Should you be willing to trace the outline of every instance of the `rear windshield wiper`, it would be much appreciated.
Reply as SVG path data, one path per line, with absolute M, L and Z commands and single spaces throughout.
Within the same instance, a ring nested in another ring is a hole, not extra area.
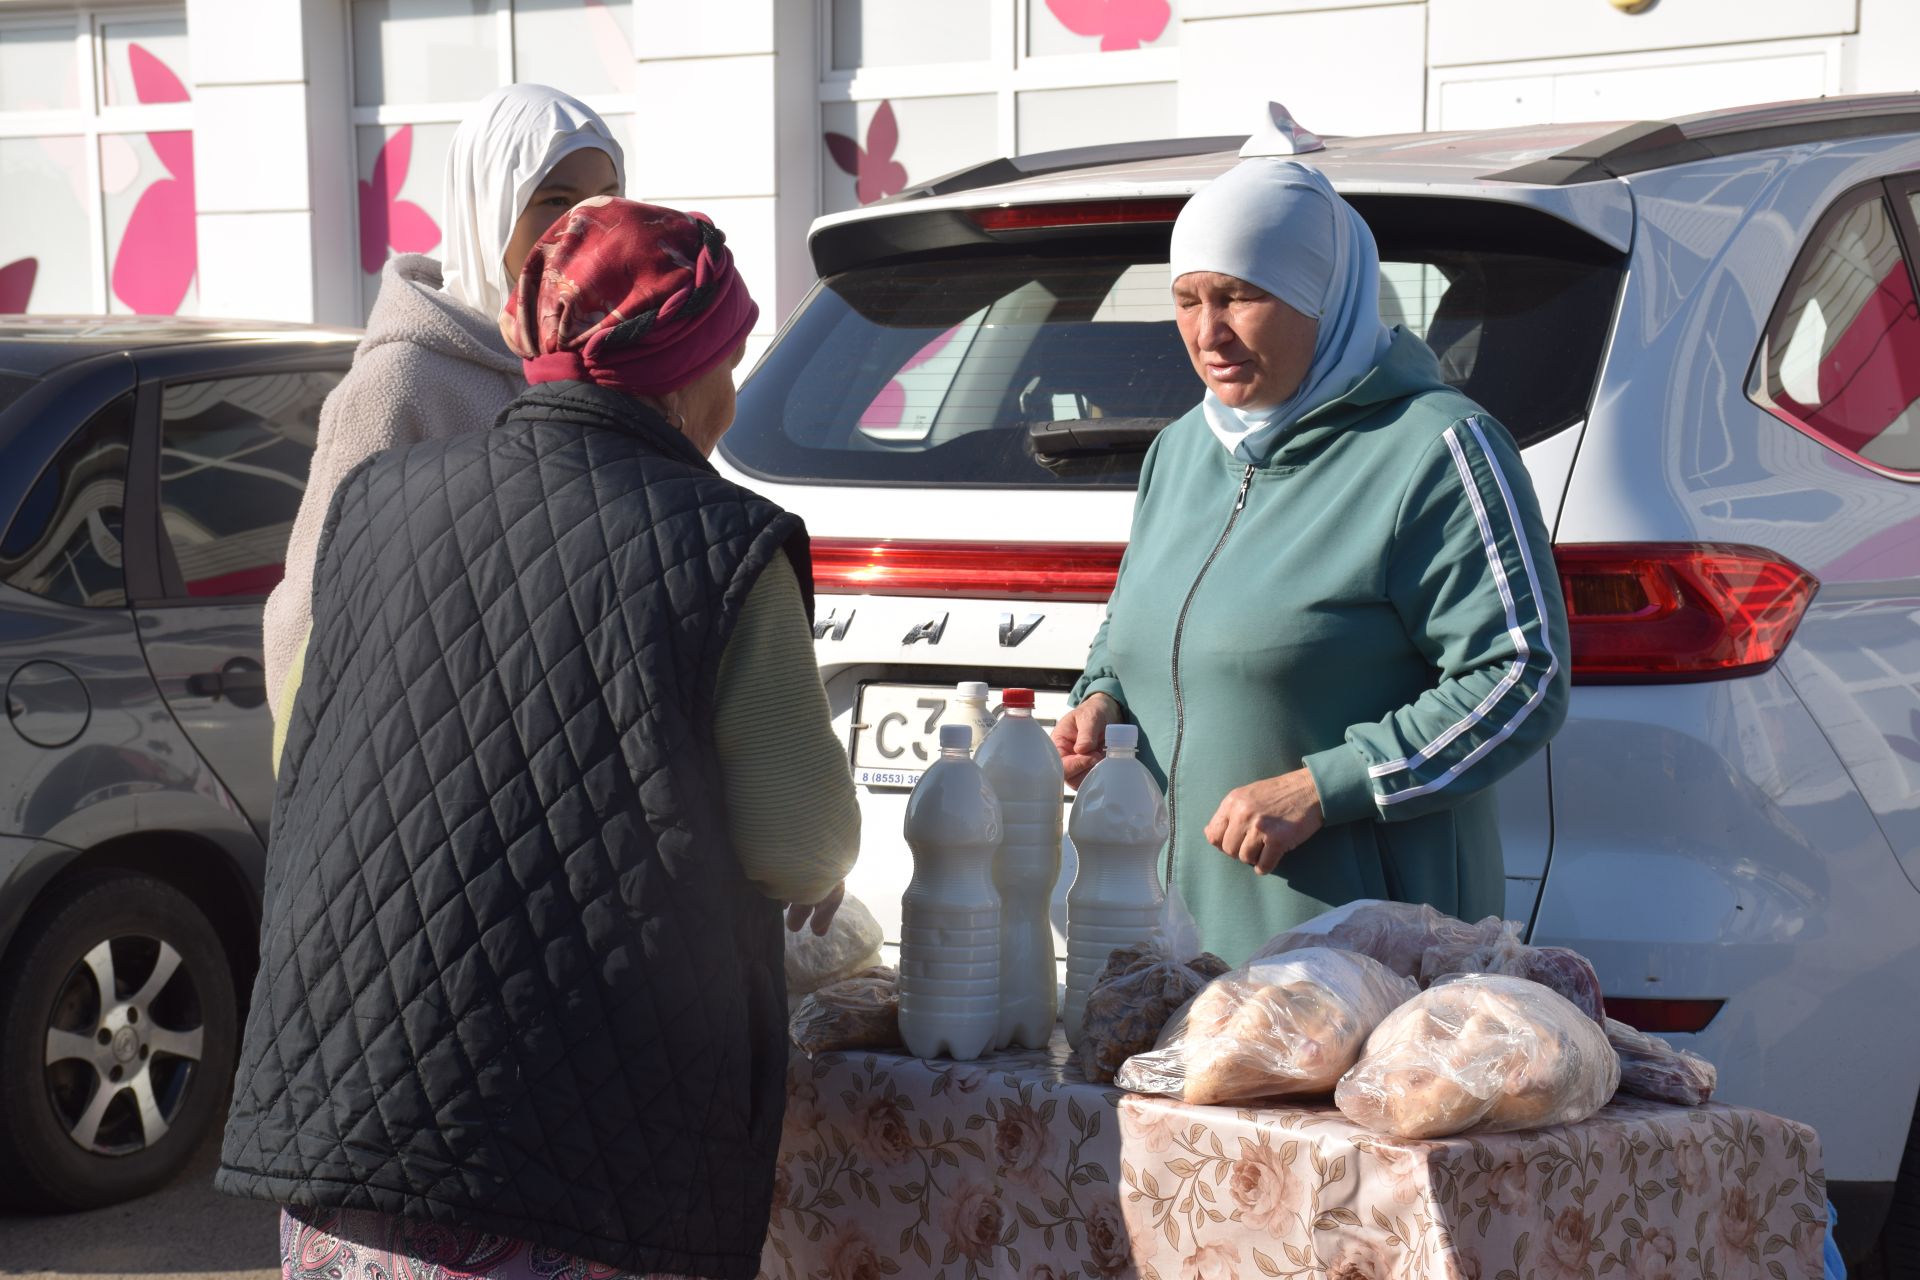
M 1109 417 L 1030 422 L 1028 429 L 1028 440 L 1033 453 L 1040 457 L 1057 458 L 1084 455 L 1145 451 L 1172 419 Z

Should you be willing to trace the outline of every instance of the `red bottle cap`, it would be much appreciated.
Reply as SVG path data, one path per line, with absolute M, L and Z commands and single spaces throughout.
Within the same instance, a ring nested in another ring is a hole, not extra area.
M 1026 708 L 1031 709 L 1035 703 L 1034 693 L 1031 689 L 1019 688 L 1009 688 L 1003 692 L 1001 702 L 1004 707 Z

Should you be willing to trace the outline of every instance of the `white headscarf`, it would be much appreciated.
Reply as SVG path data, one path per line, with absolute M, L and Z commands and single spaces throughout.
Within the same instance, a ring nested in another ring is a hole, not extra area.
M 1294 394 L 1278 406 L 1246 410 L 1228 406 L 1209 389 L 1202 404 L 1205 418 L 1219 441 L 1241 462 L 1263 463 L 1295 421 L 1350 391 L 1387 351 L 1391 336 L 1379 317 L 1379 254 L 1370 229 L 1320 172 L 1293 160 L 1248 158 L 1195 194 L 1180 213 L 1172 233 L 1170 263 L 1173 279 L 1195 271 L 1219 272 L 1252 283 L 1319 322 L 1313 361 Z
M 443 288 L 450 296 L 493 319 L 498 317 L 514 284 L 502 261 L 514 226 L 539 184 L 563 158 L 579 150 L 600 149 L 611 157 L 623 191 L 625 178 L 623 151 L 600 116 L 575 98 L 545 85 L 517 84 L 498 90 L 479 103 L 460 124 L 450 147 L 445 174 Z

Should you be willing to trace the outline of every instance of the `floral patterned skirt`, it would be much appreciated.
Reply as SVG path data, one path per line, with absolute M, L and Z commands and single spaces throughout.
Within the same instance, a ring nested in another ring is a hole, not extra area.
M 282 1211 L 280 1234 L 283 1280 L 687 1280 L 691 1278 L 658 1274 L 646 1277 L 524 1241 L 476 1230 L 395 1217 L 370 1211 L 287 1208 Z

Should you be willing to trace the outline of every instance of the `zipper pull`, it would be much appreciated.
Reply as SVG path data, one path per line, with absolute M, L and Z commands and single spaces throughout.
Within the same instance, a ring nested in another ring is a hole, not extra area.
M 1244 508 L 1255 469 L 1254 464 L 1249 464 L 1244 472 L 1242 481 L 1240 485 L 1234 511 L 1239 512 Z

